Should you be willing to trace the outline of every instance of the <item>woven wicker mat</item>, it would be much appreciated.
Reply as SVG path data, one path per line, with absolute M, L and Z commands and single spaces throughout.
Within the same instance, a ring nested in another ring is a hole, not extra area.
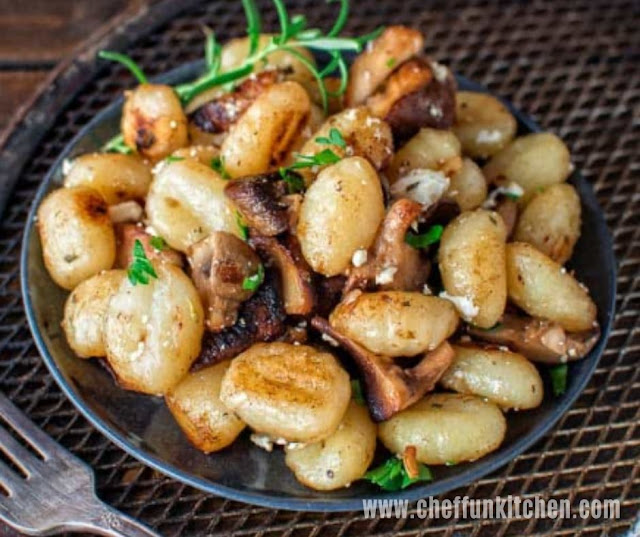
M 640 3 L 632 1 L 432 2 L 421 0 L 373 1 L 354 1 L 349 31 L 363 33 L 380 24 L 403 23 L 419 27 L 427 33 L 429 52 L 464 75 L 482 83 L 531 114 L 542 126 L 559 134 L 571 147 L 575 163 L 593 184 L 613 235 L 619 267 L 617 315 L 608 347 L 588 388 L 550 434 L 499 472 L 450 494 L 486 498 L 498 495 L 539 493 L 546 497 L 579 499 L 620 498 L 622 519 L 615 521 L 569 519 L 529 521 L 364 520 L 361 513 L 322 514 L 285 512 L 256 508 L 210 496 L 155 473 L 124 453 L 95 431 L 63 396 L 39 358 L 26 324 L 19 291 L 18 262 L 22 227 L 34 192 L 53 160 L 77 130 L 133 80 L 119 67 L 107 67 L 83 77 L 77 73 L 96 69 L 90 54 L 60 75 L 49 91 L 75 97 L 52 111 L 36 103 L 36 114 L 28 116 L 26 124 L 56 120 L 43 131 L 32 135 L 19 149 L 26 162 L 0 227 L 0 388 L 50 434 L 95 468 L 100 497 L 156 528 L 164 535 L 289 535 L 302 536 L 365 535 L 620 535 L 627 531 L 640 508 L 640 321 L 640 265 L 638 119 L 633 117 L 640 104 Z M 240 2 L 209 1 L 199 7 L 190 0 L 171 7 L 164 1 L 119 34 L 110 44 L 123 44 L 151 75 L 201 56 L 201 24 L 208 24 L 226 38 L 245 31 Z M 332 7 L 318 0 L 306 0 L 297 5 L 316 25 L 331 20 Z M 276 24 L 271 9 L 266 23 Z

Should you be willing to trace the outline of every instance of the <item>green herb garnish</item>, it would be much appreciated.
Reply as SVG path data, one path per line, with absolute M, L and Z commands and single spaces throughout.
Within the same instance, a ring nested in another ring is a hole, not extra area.
M 334 164 L 342 159 L 330 149 L 325 149 L 314 155 L 307 155 L 299 154 L 296 156 L 297 160 L 287 169 L 298 169 Z
M 405 242 L 411 246 L 417 249 L 425 248 L 432 244 L 437 243 L 440 239 L 444 229 L 442 225 L 433 225 L 424 233 L 420 234 L 416 234 L 412 232 L 408 232 L 405 237 Z
M 332 127 L 329 132 L 329 137 L 316 137 L 315 141 L 322 144 L 333 145 L 337 146 L 341 148 L 346 148 L 346 142 L 338 129 Z
M 279 170 L 280 175 L 287 185 L 287 189 L 289 194 L 294 194 L 304 192 L 305 188 L 305 184 L 303 178 L 297 173 L 287 168 L 281 167 Z
M 158 236 L 152 236 L 149 242 L 152 247 L 156 250 L 158 251 L 162 251 L 167 247 L 167 243 L 166 242 L 162 237 Z
M 238 226 L 241 238 L 245 241 L 247 241 L 249 237 L 249 227 L 245 222 L 240 212 L 236 210 L 235 214 L 237 226 Z
M 457 464 L 457 463 L 453 461 L 445 461 L 445 466 L 449 467 L 458 465 Z
M 121 135 L 116 136 L 107 142 L 102 148 L 102 152 L 108 152 L 125 154 L 129 154 L 133 153 L 133 149 L 126 145 L 122 133 Z
M 264 268 L 262 264 L 260 264 L 257 273 L 251 276 L 244 278 L 242 285 L 242 289 L 245 290 L 253 291 L 257 290 L 259 286 L 263 283 L 264 279 Z
M 227 171 L 225 167 L 224 161 L 224 157 L 218 156 L 213 158 L 210 165 L 212 169 L 218 173 L 224 180 L 229 180 L 231 177 Z
M 551 377 L 552 388 L 554 396 L 560 396 L 566 392 L 568 371 L 568 364 L 561 364 L 549 368 L 550 377 Z
M 377 485 L 384 490 L 389 491 L 397 491 L 417 482 L 426 481 L 431 481 L 433 477 L 429 468 L 422 463 L 418 463 L 418 476 L 413 478 L 409 477 L 402 460 L 396 457 L 392 457 L 378 467 L 367 472 L 363 478 Z
M 254 0 L 241 0 L 247 20 L 247 32 L 250 44 L 248 54 L 243 63 L 236 68 L 220 74 L 221 47 L 216 43 L 213 32 L 206 32 L 205 54 L 206 60 L 206 71 L 194 81 L 176 86 L 175 90 L 183 103 L 188 103 L 196 96 L 209 89 L 225 85 L 245 77 L 252 73 L 255 67 L 263 65 L 269 56 L 277 51 L 285 51 L 296 57 L 311 73 L 317 81 L 324 109 L 327 110 L 329 96 L 338 96 L 344 93 L 347 84 L 348 70 L 344 56 L 345 52 L 361 52 L 365 44 L 379 35 L 383 28 L 358 38 L 340 37 L 349 13 L 349 0 L 340 0 L 340 10 L 334 25 L 327 34 L 316 28 L 307 28 L 307 19 L 302 15 L 289 15 L 283 0 L 273 0 L 279 21 L 280 33 L 271 37 L 264 47 L 260 48 L 259 43 L 262 27 L 260 15 Z M 128 56 L 115 52 L 101 51 L 98 57 L 119 62 L 126 66 L 142 84 L 147 82 L 146 77 L 138 65 Z M 300 47 L 323 51 L 329 54 L 330 60 L 325 68 L 320 70 L 300 52 Z M 324 79 L 337 69 L 341 78 L 340 88 L 333 92 L 328 90 Z
M 388 68 L 392 68 L 396 63 L 396 58 L 392 57 L 391 57 L 386 61 L 386 65 Z
M 136 238 L 133 249 L 133 258 L 128 268 L 127 273 L 128 279 L 134 286 L 139 283 L 145 285 L 149 283 L 149 276 L 157 279 L 158 277 L 152 264 L 147 257 L 142 242 Z
M 183 157 L 171 155 L 170 155 L 165 158 L 166 163 L 167 162 L 170 163 L 177 162 L 185 160 L 185 158 Z
M 520 195 L 510 192 L 503 192 L 503 194 L 507 199 L 515 201 L 518 201 L 521 197 Z
M 362 389 L 362 385 L 358 379 L 351 380 L 352 398 L 360 405 L 365 406 L 366 404 Z

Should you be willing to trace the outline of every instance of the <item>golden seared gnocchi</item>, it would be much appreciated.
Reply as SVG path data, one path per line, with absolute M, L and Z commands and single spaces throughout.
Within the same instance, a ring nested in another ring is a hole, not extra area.
M 543 383 L 536 367 L 523 356 L 506 350 L 491 349 L 465 345 L 463 346 L 454 346 L 455 356 L 453 363 L 440 380 L 441 385 L 447 389 L 461 393 L 474 395 L 488 399 L 504 409 L 524 410 L 534 408 L 541 404 L 544 393 Z
M 182 108 L 180 101 L 173 88 L 169 86 L 157 84 L 142 84 L 135 89 L 126 93 L 122 116 L 121 128 L 125 143 L 128 147 L 133 148 L 143 156 L 155 161 L 162 159 L 169 155 L 174 151 L 188 144 L 187 118 Z
M 434 478 L 425 464 L 447 465 L 473 461 L 499 448 L 507 431 L 503 411 L 534 409 L 563 391 L 567 368 L 552 369 L 553 394 L 543 393 L 544 367 L 588 356 L 600 337 L 596 307 L 588 292 L 562 265 L 570 261 L 582 227 L 580 193 L 565 182 L 572 168 L 568 148 L 557 136 L 544 132 L 517 137 L 518 124 L 508 108 L 491 95 L 459 90 L 452 71 L 426 55 L 421 31 L 396 25 L 359 38 L 340 36 L 348 10 L 347 0 L 336 4 L 337 18 L 329 32 L 308 27 L 304 15 L 289 16 L 282 1 L 275 2 L 282 32 L 262 35 L 255 0 L 243 0 L 250 35 L 222 44 L 206 29 L 204 71 L 174 86 L 152 84 L 130 57 L 104 50 L 99 58 L 119 61 L 141 82 L 126 94 L 119 130 L 100 151 L 63 162 L 64 187 L 44 198 L 36 215 L 45 266 L 54 281 L 69 293 L 61 326 L 72 351 L 80 357 L 104 359 L 122 388 L 161 397 L 176 421 L 171 437 L 181 429 L 194 448 L 206 454 L 226 449 L 243 436 L 241 451 L 265 470 L 265 450 L 284 449 L 284 462 L 301 485 L 330 492 L 362 479 L 391 492 Z M 370 469 L 379 438 L 389 459 Z M 361 50 L 349 69 L 346 52 Z
M 176 386 L 169 390 L 165 397 L 168 408 L 192 444 L 205 453 L 209 453 L 220 450 L 232 444 L 245 427 L 244 422 L 222 403 L 220 396 L 221 382 L 230 364 L 228 360 L 199 371 L 187 374 Z
M 154 179 L 149 192 L 146 209 L 150 223 L 155 231 L 161 235 L 171 247 L 184 253 L 194 244 L 207 236 L 213 231 L 225 231 L 239 236 L 241 232 L 238 222 L 237 212 L 232 202 L 224 194 L 224 189 L 227 183 L 221 176 L 210 167 L 191 159 L 164 163 Z
M 562 265 L 571 258 L 574 247 L 580 235 L 581 219 L 581 209 L 580 200 L 577 193 L 571 184 L 562 183 L 552 185 L 535 194 L 526 206 L 519 219 L 516 227 L 514 237 L 516 241 L 529 243 L 558 263 Z
M 264 173 L 282 164 L 289 150 L 300 133 L 310 113 L 311 103 L 308 95 L 302 86 L 295 82 L 285 82 L 271 86 L 256 99 L 233 127 L 221 146 L 221 158 L 228 173 L 234 178 L 249 175 Z
M 451 176 L 447 196 L 454 200 L 458 205 L 461 211 L 467 211 L 475 209 L 481 206 L 487 197 L 488 188 L 486 180 L 479 166 L 473 160 L 464 157 L 460 169 Z
M 466 461 L 473 461 L 497 449 L 503 441 L 506 431 L 506 420 L 497 405 L 472 395 L 441 393 L 427 396 L 409 408 L 399 413 L 390 419 L 379 424 L 378 433 L 382 442 L 392 453 L 403 454 L 407 446 L 414 446 L 416 450 L 416 459 L 422 463 L 434 465 L 455 464 Z
M 300 149 L 300 155 L 314 155 L 329 147 L 338 157 L 355 156 L 365 158 L 377 170 L 384 168 L 389 162 L 393 152 L 393 140 L 391 130 L 388 124 L 375 116 L 365 107 L 346 109 L 328 118 Z M 343 145 L 327 144 L 326 140 L 330 139 L 332 129 L 338 131 L 343 141 Z M 311 181 L 323 167 L 318 165 L 317 170 L 300 170 L 307 182 Z
M 352 400 L 336 431 L 324 440 L 300 446 L 293 444 L 287 445 L 285 462 L 302 484 L 317 490 L 333 490 L 344 487 L 363 477 L 372 461 L 375 453 L 377 427 L 370 418 L 367 408 Z
M 591 330 L 596 320 L 596 307 L 585 288 L 568 272 L 563 267 L 529 244 L 517 242 L 507 245 L 506 258 L 508 294 L 511 301 L 530 315 L 556 322 L 569 332 Z
M 348 376 L 332 355 L 309 346 L 275 342 L 257 344 L 235 358 L 222 381 L 220 398 L 225 405 L 232 410 L 254 430 L 275 440 L 282 439 L 288 442 L 316 442 L 327 438 L 336 431 L 347 409 L 351 395 L 351 388 Z
M 150 170 L 137 156 L 121 154 L 101 154 L 95 153 L 80 156 L 72 161 L 70 168 L 64 179 L 65 187 L 83 186 L 95 189 L 104 199 L 108 205 L 112 205 L 131 200 L 141 200 L 145 198 L 152 178 Z
M 315 271 L 326 276 L 332 276 L 344 272 L 350 265 L 353 256 L 356 251 L 368 249 L 373 243 L 378 228 L 384 217 L 385 209 L 382 188 L 377 173 L 368 161 L 360 157 L 350 157 L 324 169 L 308 189 L 301 207 L 296 231 L 304 257 Z
M 389 181 L 393 183 L 411 171 L 417 169 L 441 170 L 449 175 L 460 169 L 461 163 L 461 146 L 459 141 L 451 131 L 428 128 L 423 128 L 394 154 L 388 170 Z
M 157 277 L 150 279 L 147 284 L 133 285 L 129 279 L 123 281 L 110 299 L 106 313 L 104 329 L 104 338 L 107 360 L 122 386 L 135 391 L 156 395 L 165 395 L 185 376 L 193 362 L 199 356 L 204 328 L 204 315 L 199 296 L 192 282 L 181 269 L 173 265 L 159 263 L 153 266 Z
M 565 144 L 556 135 L 549 133 L 534 133 L 517 138 L 493 156 L 483 168 L 484 175 L 490 183 L 506 186 L 515 183 L 524 190 L 523 202 L 527 200 L 540 189 L 555 184 L 564 182 L 570 174 L 572 169 L 569 151 Z
M 515 118 L 499 100 L 492 96 L 484 93 L 461 91 L 456 94 L 456 122 L 452 130 L 461 143 L 463 153 L 473 158 L 486 158 L 493 155 L 505 147 L 515 137 L 517 126 Z
M 507 296 L 505 258 L 506 230 L 502 219 L 497 213 L 481 209 L 463 213 L 447 226 L 442 236 L 438 259 L 443 284 L 448 298 L 454 302 L 465 320 L 482 328 L 489 328 L 495 325 L 504 312 Z
M 452 304 L 447 300 L 414 292 L 388 291 L 372 293 L 362 293 L 355 291 L 343 300 L 333 311 L 329 320 L 333 328 L 377 354 L 396 357 L 403 356 L 413 356 L 434 349 L 454 332 L 458 324 L 458 315 Z
M 62 326 L 69 345 L 77 355 L 84 358 L 105 356 L 106 352 L 105 347 L 103 329 L 106 310 L 111 297 L 126 277 L 125 270 L 107 270 L 89 278 L 78 285 L 66 299 Z
M 82 186 L 57 189 L 46 196 L 37 212 L 37 224 L 43 251 L 44 263 L 52 279 L 62 288 L 71 290 L 84 280 L 105 270 L 112 268 L 116 254 L 116 242 L 113 226 L 109 217 L 107 205 L 104 199 L 96 190 Z

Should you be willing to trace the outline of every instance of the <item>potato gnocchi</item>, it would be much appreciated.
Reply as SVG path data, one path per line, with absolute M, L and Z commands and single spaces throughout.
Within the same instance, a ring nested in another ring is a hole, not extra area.
M 268 451 L 283 447 L 286 465 L 302 485 L 321 491 L 334 491 L 363 478 L 390 491 L 431 479 L 428 467 L 472 462 L 501 447 L 511 412 L 536 408 L 543 403 L 546 367 L 585 357 L 599 337 L 598 311 L 579 275 L 566 268 L 581 233 L 581 197 L 568 180 L 572 167 L 568 146 L 553 133 L 521 134 L 510 110 L 491 94 L 457 90 L 453 73 L 424 54 L 424 36 L 417 30 L 394 25 L 362 41 L 340 36 L 341 21 L 328 36 L 295 18 L 284 34 L 259 34 L 252 22 L 249 35 L 220 45 L 208 34 L 206 67 L 199 79 L 172 86 L 150 83 L 131 59 L 114 52 L 100 55 L 126 64 L 141 84 L 126 93 L 119 133 L 100 151 L 78 156 L 65 165 L 63 186 L 44 197 L 36 216 L 44 263 L 53 282 L 69 292 L 61 326 L 71 349 L 79 358 L 104 360 L 122 388 L 162 398 L 190 443 L 206 454 L 232 448 L 238 437 Z M 372 470 L 379 439 L 389 458 Z M 315 63 L 317 49 L 329 50 L 330 68 Z M 349 69 L 344 50 L 362 49 Z

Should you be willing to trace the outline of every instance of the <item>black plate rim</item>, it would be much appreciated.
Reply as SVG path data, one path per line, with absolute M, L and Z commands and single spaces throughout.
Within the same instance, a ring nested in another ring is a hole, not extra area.
M 583 359 L 590 366 L 577 382 L 573 382 L 554 408 L 553 412 L 510 446 L 496 451 L 491 458 L 481 459 L 466 471 L 452 476 L 401 491 L 350 498 L 320 499 L 306 500 L 293 497 L 275 496 L 265 492 L 240 490 L 188 474 L 133 444 L 112 428 L 84 402 L 81 396 L 65 379 L 54 358 L 49 351 L 37 324 L 36 315 L 29 292 L 28 264 L 29 254 L 29 239 L 33 230 L 37 209 L 56 173 L 67 155 L 78 142 L 114 108 L 121 107 L 123 99 L 119 98 L 103 109 L 84 126 L 80 130 L 66 146 L 49 170 L 38 188 L 28 214 L 21 245 L 20 266 L 20 287 L 27 320 L 37 348 L 52 376 L 65 395 L 89 422 L 113 443 L 139 461 L 167 476 L 197 489 L 233 500 L 268 508 L 296 511 L 339 512 L 362 510 L 364 500 L 376 498 L 414 501 L 432 496 L 436 496 L 467 485 L 501 468 L 541 439 L 558 421 L 578 398 L 593 375 L 607 342 L 614 316 L 616 300 L 616 263 L 611 235 L 591 186 L 577 170 L 572 176 L 573 181 L 580 187 L 582 203 L 593 207 L 597 220 L 597 227 L 608 255 L 607 263 L 612 269 L 608 282 L 611 298 L 604 316 L 601 338 L 588 356 Z M 155 81 L 167 83 L 185 79 L 204 64 L 201 60 L 185 64 L 158 77 Z M 507 100 L 500 98 L 515 117 L 532 132 L 542 132 L 541 127 Z M 456 78 L 459 84 L 470 90 L 492 94 L 487 88 L 456 73 Z

